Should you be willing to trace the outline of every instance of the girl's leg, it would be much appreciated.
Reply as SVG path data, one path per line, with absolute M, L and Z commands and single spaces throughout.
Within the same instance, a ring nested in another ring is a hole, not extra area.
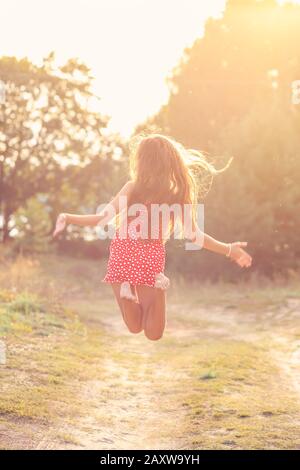
M 143 315 L 142 320 L 142 327 L 144 330 L 146 337 L 151 340 L 157 340 L 161 338 L 163 334 L 165 326 L 165 291 L 161 289 L 157 288 L 150 287 L 142 285 L 137 285 L 136 289 L 140 305 L 141 305 Z
M 143 330 L 142 319 L 143 316 L 141 307 L 139 303 L 120 297 L 120 293 L 121 283 L 113 283 L 112 285 L 113 291 L 119 306 L 125 323 L 127 327 L 131 333 L 138 333 Z

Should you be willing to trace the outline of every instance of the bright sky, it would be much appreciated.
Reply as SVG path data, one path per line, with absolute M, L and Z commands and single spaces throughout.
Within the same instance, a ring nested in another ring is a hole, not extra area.
M 101 111 L 112 116 L 111 127 L 126 136 L 132 131 L 134 126 L 158 110 L 163 102 L 167 100 L 168 94 L 165 78 L 177 63 L 184 48 L 192 43 L 196 37 L 202 34 L 205 21 L 209 16 L 218 16 L 222 13 L 226 0 L 0 0 L 0 55 L 26 56 L 37 63 L 52 50 L 56 51 L 57 61 L 61 63 L 71 57 L 79 57 L 91 68 L 95 78 L 95 91 L 101 98 Z

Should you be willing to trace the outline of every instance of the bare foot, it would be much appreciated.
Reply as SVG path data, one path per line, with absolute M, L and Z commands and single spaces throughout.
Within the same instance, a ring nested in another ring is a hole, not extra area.
M 164 290 L 168 289 L 170 285 L 170 281 L 168 277 L 164 275 L 165 274 L 161 272 L 161 273 L 156 274 L 155 278 L 155 282 L 154 287 L 157 288 Z
M 136 296 L 132 293 L 130 285 L 131 284 L 127 281 L 126 281 L 122 283 L 120 289 L 120 296 L 121 298 L 125 298 L 136 302 L 137 300 Z

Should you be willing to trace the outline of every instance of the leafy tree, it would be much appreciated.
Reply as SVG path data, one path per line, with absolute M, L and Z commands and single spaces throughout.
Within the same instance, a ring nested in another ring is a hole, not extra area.
M 253 104 L 263 102 L 268 108 L 279 95 L 284 96 L 286 102 L 291 103 L 291 82 L 300 78 L 300 42 L 299 38 L 300 6 L 295 4 L 278 5 L 275 0 L 228 0 L 223 16 L 217 19 L 212 18 L 207 21 L 203 38 L 199 37 L 190 48 L 186 48 L 180 62 L 174 69 L 169 79 L 170 97 L 169 101 L 151 121 L 155 123 L 166 132 L 176 137 L 190 147 L 195 147 L 210 150 L 222 129 L 234 118 L 239 119 L 247 113 Z
M 208 198 L 207 205 L 208 222 L 212 230 L 220 236 L 224 236 L 229 240 L 236 236 L 248 240 L 255 259 L 254 266 L 267 275 L 298 268 L 300 264 L 300 252 L 298 238 L 300 227 L 300 219 L 298 215 L 298 209 L 300 201 L 300 170 L 298 129 L 300 124 L 300 116 L 291 113 L 282 105 L 275 105 L 268 110 L 258 107 L 238 122 L 233 122 L 225 128 L 216 145 L 216 151 L 222 149 L 237 156 L 231 168 L 220 178 L 216 179 L 215 184 Z
M 49 211 L 45 211 L 44 195 L 35 195 L 37 196 L 27 200 L 25 206 L 18 209 L 14 215 L 14 247 L 24 252 L 33 252 L 31 251 L 40 252 L 45 252 L 49 251 L 49 244 L 50 240 L 49 231 L 51 227 L 51 220 L 49 215 Z
M 117 136 L 111 136 L 106 130 L 109 118 L 93 110 L 95 98 L 91 92 L 92 77 L 89 68 L 76 59 L 69 60 L 63 67 L 55 68 L 54 54 L 50 54 L 44 61 L 43 65 L 39 67 L 33 64 L 27 59 L 18 60 L 12 57 L 4 57 L 0 59 L 0 77 L 5 86 L 5 99 L 1 106 L 0 121 L 0 212 L 2 216 L 2 241 L 6 241 L 14 225 L 13 216 L 17 210 L 25 206 L 26 201 L 40 193 L 47 194 L 46 202 L 52 207 L 51 219 L 53 225 L 58 211 L 67 209 L 60 204 L 60 192 L 76 195 L 72 200 L 64 201 L 71 209 L 74 203 L 88 204 L 92 193 L 101 196 L 101 184 L 104 188 L 109 180 L 113 157 L 122 155 L 124 145 Z
M 228 0 L 222 18 L 208 20 L 203 37 L 197 39 L 193 45 L 185 50 L 182 60 L 174 70 L 169 82 L 170 90 L 170 100 L 145 126 L 157 126 L 189 147 L 204 149 L 214 155 L 223 155 L 222 162 L 214 161 L 220 167 L 228 155 L 235 158 L 229 169 L 215 179 L 212 189 L 205 202 L 205 230 L 226 241 L 245 239 L 249 241 L 249 250 L 254 258 L 253 268 L 268 275 L 290 271 L 299 268 L 300 253 L 298 244 L 300 187 L 299 137 L 300 107 L 292 103 L 292 82 L 300 78 L 300 6 L 295 4 L 278 5 L 275 0 Z M 220 257 L 203 252 L 193 253 L 182 264 L 182 257 L 187 255 L 182 252 L 172 264 L 173 268 L 190 275 L 217 277 L 227 275 L 240 278 L 240 271 L 227 263 Z

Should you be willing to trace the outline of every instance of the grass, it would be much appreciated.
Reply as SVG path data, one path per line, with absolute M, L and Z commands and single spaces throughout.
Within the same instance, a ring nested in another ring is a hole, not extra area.
M 130 335 L 124 327 L 108 286 L 100 283 L 104 267 L 95 262 L 50 255 L 32 259 L 23 257 L 8 261 L 0 272 L 0 338 L 7 345 L 7 364 L 0 367 L 1 381 L 0 410 L 0 447 L 4 449 L 67 448 L 125 449 L 129 448 L 218 449 L 299 449 L 299 405 L 298 372 L 289 365 L 289 356 L 297 350 L 300 334 L 299 308 L 300 290 L 296 282 L 276 285 L 266 283 L 262 285 L 191 285 L 182 290 L 182 283 L 175 280 L 168 296 L 168 323 L 164 338 L 158 342 L 150 342 L 141 335 Z
M 19 292 L 17 288 L 12 288 L 0 290 L 0 337 L 7 345 L 7 365 L 0 368 L 1 380 L 0 415 L 2 419 L 2 427 L 8 428 L 6 445 L 10 448 L 15 446 L 15 438 L 22 432 L 25 436 L 20 444 L 21 449 L 29 439 L 32 427 L 39 423 L 40 427 L 52 426 L 57 416 L 70 419 L 74 416 L 78 416 L 82 411 L 82 404 L 76 394 L 80 389 L 81 382 L 87 379 L 86 371 L 88 366 L 90 375 L 101 367 L 102 340 L 101 332 L 87 331 L 86 327 L 79 319 L 77 313 L 61 304 L 57 298 L 52 297 L 42 298 L 34 292 L 26 289 Z M 14 422 L 21 425 L 11 427 Z M 27 259 L 22 261 L 27 264 Z
M 222 341 L 212 344 L 205 344 L 205 363 L 201 361 L 193 371 L 192 392 L 188 401 L 191 420 L 191 427 L 194 431 L 194 445 L 198 448 L 216 448 L 223 449 L 228 447 L 228 443 L 224 442 L 224 435 L 226 441 L 230 441 L 229 447 L 242 449 L 279 448 L 285 448 L 297 442 L 299 428 L 293 417 L 298 413 L 297 404 L 288 390 L 282 391 L 282 382 L 279 382 L 280 373 L 266 357 L 264 347 L 231 341 L 226 344 Z M 203 374 L 203 370 L 209 367 L 214 364 L 213 380 L 207 380 L 203 382 L 203 377 L 212 377 L 211 372 Z M 199 349 L 196 345 L 194 353 L 199 353 Z
M 16 417 L 50 419 L 56 411 L 61 411 L 66 404 L 70 404 L 70 400 L 73 396 L 73 388 L 69 382 L 75 375 L 78 380 L 85 378 L 83 361 L 92 367 L 101 350 L 101 344 L 99 334 L 87 333 L 85 326 L 79 320 L 75 313 L 67 312 L 62 308 L 59 314 L 39 308 L 42 303 L 34 296 L 23 293 L 14 297 L 11 302 L 1 303 L 0 328 L 0 336 L 7 340 L 7 367 L 2 370 L 2 384 L 6 382 L 7 387 L 1 390 L 0 413 Z

